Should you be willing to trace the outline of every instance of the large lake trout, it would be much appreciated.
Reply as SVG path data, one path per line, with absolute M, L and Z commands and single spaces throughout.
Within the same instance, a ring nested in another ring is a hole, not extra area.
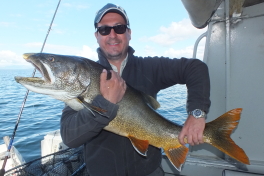
M 42 94 L 45 94 L 64 102 L 76 111 L 87 108 L 94 113 L 99 113 L 104 110 L 94 107 L 90 104 L 95 96 L 100 94 L 100 75 L 104 67 L 97 63 L 88 59 L 80 57 L 40 53 L 36 54 L 31 53 L 23 55 L 24 59 L 34 65 L 38 71 L 42 74 L 43 78 L 33 77 L 15 77 L 16 81 L 24 86 L 31 91 Z M 136 90 L 127 85 L 127 89 L 123 98 L 118 104 L 119 108 L 117 116 L 103 129 L 129 138 L 132 144 L 139 154 L 146 156 L 149 144 L 163 149 L 165 153 L 173 165 L 180 171 L 182 165 L 185 161 L 188 152 L 188 148 L 180 144 L 178 140 L 178 136 L 182 128 L 182 126 L 173 123 L 163 117 L 155 111 L 160 105 L 155 99 Z M 207 123 L 204 132 L 204 142 L 208 143 L 214 146 L 231 157 L 245 164 L 249 164 L 249 160 L 243 149 L 236 145 L 234 141 L 229 137 L 232 131 L 238 124 L 242 109 L 238 108 L 227 112 L 213 121 Z

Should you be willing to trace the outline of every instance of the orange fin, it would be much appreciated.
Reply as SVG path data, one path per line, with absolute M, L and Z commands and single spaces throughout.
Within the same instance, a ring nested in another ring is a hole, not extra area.
M 138 153 L 144 156 L 147 156 L 147 152 L 149 144 L 149 141 L 147 140 L 141 140 L 136 138 L 132 136 L 128 136 L 128 137 L 130 140 L 133 146 Z
M 164 148 L 164 151 L 166 155 L 174 166 L 180 173 L 181 169 L 181 168 L 183 164 L 184 163 L 188 153 L 188 148 L 185 146 L 181 146 L 177 148 L 173 148 L 166 150 Z
M 246 164 L 250 164 L 249 159 L 243 149 L 238 146 L 230 137 L 231 134 L 234 128 L 236 128 L 239 122 L 241 113 L 242 112 L 242 108 L 238 108 L 229 111 L 224 114 L 216 119 L 206 124 L 205 131 L 204 129 L 204 134 L 207 139 L 209 139 L 208 141 L 204 141 L 214 146 L 226 154 L 242 163 Z

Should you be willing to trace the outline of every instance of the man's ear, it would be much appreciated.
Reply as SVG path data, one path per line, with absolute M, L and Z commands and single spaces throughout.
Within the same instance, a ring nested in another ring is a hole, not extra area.
M 94 34 L 96 38 L 98 37 L 98 33 L 96 31 Z
M 98 44 L 98 39 L 99 35 L 98 32 L 95 32 L 94 34 L 97 41 Z
M 130 28 L 128 29 L 129 39 L 130 41 L 131 39 L 131 34 L 132 32 Z

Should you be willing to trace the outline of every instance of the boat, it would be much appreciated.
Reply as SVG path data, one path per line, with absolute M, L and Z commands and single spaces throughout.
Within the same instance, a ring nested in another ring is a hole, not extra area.
M 173 167 L 167 157 L 163 155 L 162 162 L 162 166 L 166 176 L 173 176 L 184 175 L 191 176 L 195 175 L 230 176 L 251 176 L 264 175 L 264 130 L 263 126 L 264 122 L 262 107 L 264 103 L 264 96 L 263 92 L 264 88 L 264 24 L 264 0 L 182 0 L 185 7 L 188 12 L 193 25 L 198 28 L 207 28 L 207 31 L 199 37 L 194 45 L 194 50 L 193 57 L 196 58 L 196 51 L 200 41 L 204 36 L 206 39 L 205 48 L 203 61 L 208 65 L 211 84 L 211 98 L 212 104 L 207 117 L 208 122 L 228 111 L 235 108 L 243 108 L 241 119 L 238 126 L 231 135 L 232 139 L 242 148 L 248 156 L 250 161 L 250 165 L 245 165 L 229 157 L 217 149 L 207 144 L 203 144 L 196 146 L 189 146 L 189 153 L 180 173 Z M 45 168 L 50 169 L 46 175 L 85 175 L 85 165 L 81 156 L 81 148 L 73 149 L 67 148 L 61 139 L 59 130 L 55 130 L 47 134 L 41 142 L 41 151 L 42 157 L 36 160 L 40 165 L 51 164 Z M 26 163 L 7 171 L 7 175 L 13 175 L 10 173 L 19 173 L 29 167 Z M 57 170 L 58 167 L 66 169 L 62 171 Z
M 4 144 L 1 144 L 0 147 L 0 166 L 2 166 L 5 160 L 3 159 L 6 157 L 8 158 L 6 162 L 5 170 L 9 170 L 15 167 L 25 163 L 25 161 L 21 154 L 20 153 L 16 148 L 15 146 L 12 146 L 9 153 L 6 152 L 8 148 L 10 142 L 10 138 L 7 136 L 6 136 L 2 139 L 4 140 Z
M 203 61 L 208 65 L 211 85 L 211 94 L 210 98 L 212 103 L 207 119 L 208 123 L 225 112 L 235 108 L 243 108 L 241 119 L 237 128 L 230 137 L 245 151 L 248 156 L 250 161 L 250 165 L 246 165 L 239 163 L 213 147 L 206 144 L 190 147 L 190 151 L 186 161 L 180 173 L 172 167 L 166 157 L 163 158 L 162 165 L 165 171 L 169 175 L 195 175 L 232 176 L 239 175 L 243 176 L 256 175 L 264 175 L 264 136 L 263 138 L 264 130 L 262 126 L 264 119 L 262 116 L 264 101 L 264 82 L 262 81 L 264 77 L 264 71 L 263 67 L 264 63 L 264 1 L 252 0 L 227 0 L 223 1 L 211 0 L 213 1 L 199 0 L 194 1 L 188 0 L 182 0 L 186 9 L 189 13 L 193 25 L 198 28 L 203 28 L 207 25 L 207 31 L 197 39 L 196 46 L 202 37 L 206 37 L 206 41 Z M 194 57 L 196 52 L 194 49 Z

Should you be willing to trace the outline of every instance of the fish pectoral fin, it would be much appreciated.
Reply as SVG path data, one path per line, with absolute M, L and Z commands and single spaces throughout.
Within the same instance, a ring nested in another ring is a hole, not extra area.
M 153 97 L 142 92 L 141 93 L 143 97 L 145 102 L 150 105 L 154 110 L 155 108 L 155 110 L 159 108 L 160 106 L 159 102 L 154 98 Z
M 181 171 L 181 168 L 183 164 L 184 163 L 188 153 L 188 148 L 185 146 L 180 146 L 180 147 L 168 149 L 164 149 L 164 151 L 166 155 L 175 168 L 179 171 Z
M 103 109 L 92 105 L 84 100 L 83 97 L 77 97 L 78 102 L 80 102 L 84 107 L 85 108 L 87 109 L 95 116 L 94 112 L 96 112 L 101 115 L 108 118 L 107 116 L 102 113 L 108 112 L 107 111 Z
M 136 138 L 132 136 L 128 136 L 128 137 L 130 140 L 133 146 L 138 153 L 144 156 L 147 156 L 147 152 L 149 145 L 149 141 L 147 140 L 141 140 Z

